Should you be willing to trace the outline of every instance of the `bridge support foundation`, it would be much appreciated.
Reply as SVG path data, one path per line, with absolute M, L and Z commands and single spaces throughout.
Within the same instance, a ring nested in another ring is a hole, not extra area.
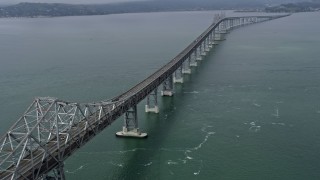
M 157 99 L 158 89 L 157 87 L 154 91 L 147 96 L 147 104 L 145 106 L 145 111 L 146 113 L 150 112 L 155 113 L 159 113 L 158 101 Z
M 209 52 L 210 50 L 210 48 L 208 47 L 206 47 L 205 52 Z
M 147 137 L 147 133 L 141 133 L 138 127 L 137 109 L 137 105 L 135 105 L 125 113 L 124 120 L 124 125 L 122 131 L 117 132 L 116 135 L 118 137 L 123 137 L 140 138 L 145 138 Z
M 216 33 L 215 41 L 224 41 L 225 39 L 224 35 L 226 35 L 220 32 L 218 33 Z
M 199 61 L 203 60 L 202 59 L 201 55 L 202 56 L 204 56 L 202 52 L 197 58 L 196 60 Z
M 201 61 L 202 59 L 203 52 L 202 47 L 202 43 L 199 47 L 199 53 L 196 59 L 197 61 Z
M 182 72 L 184 74 L 191 74 L 191 69 L 189 68 L 187 69 L 183 69 Z
M 198 66 L 196 61 L 197 55 L 195 51 L 194 50 L 193 55 L 194 57 L 190 59 L 190 67 L 197 67 Z
M 189 65 L 192 67 L 197 67 L 198 66 L 197 62 L 193 62 Z
M 183 83 L 184 82 L 183 77 L 177 78 L 178 77 L 174 77 L 173 80 L 174 83 Z
M 171 74 L 163 83 L 163 90 L 161 92 L 161 96 L 173 96 L 174 92 L 173 85 L 173 77 Z
M 182 74 L 191 74 L 190 63 L 190 58 L 183 63 Z
M 183 65 L 181 66 L 175 71 L 173 79 L 173 83 L 183 83 L 184 82 L 182 70 L 183 70 Z

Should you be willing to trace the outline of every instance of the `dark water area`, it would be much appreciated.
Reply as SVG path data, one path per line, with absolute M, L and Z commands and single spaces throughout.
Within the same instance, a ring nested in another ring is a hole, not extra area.
M 289 179 L 302 179 L 315 180 L 320 178 L 319 152 L 320 146 L 320 103 L 320 62 L 319 58 L 320 36 L 319 12 L 294 14 L 288 17 L 236 29 L 227 35 L 227 39 L 214 48 L 198 67 L 192 69 L 192 75 L 186 75 L 184 84 L 175 86 L 175 96 L 160 98 L 160 111 L 158 115 L 144 113 L 144 102 L 139 103 L 139 127 L 150 135 L 146 140 L 126 139 L 118 139 L 113 134 L 122 128 L 122 118 L 118 120 L 68 159 L 65 163 L 65 167 L 67 179 L 221 179 Z M 180 12 L 178 13 L 150 13 L 101 16 L 26 19 L 0 19 L 0 133 L 3 134 L 22 114 L 36 96 L 50 96 L 77 102 L 89 102 L 112 98 L 139 82 L 170 60 L 207 28 L 212 21 L 214 12 Z

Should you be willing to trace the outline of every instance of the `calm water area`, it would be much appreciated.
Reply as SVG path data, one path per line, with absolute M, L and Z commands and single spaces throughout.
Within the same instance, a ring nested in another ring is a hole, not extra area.
M 116 138 L 115 133 L 123 127 L 122 117 L 65 161 L 66 179 L 75 180 L 135 179 L 194 179 L 289 180 L 320 180 L 320 58 L 320 33 L 319 12 L 294 14 L 288 17 L 236 29 L 227 35 L 227 39 L 214 48 L 198 67 L 192 69 L 192 75 L 185 75 L 185 83 L 176 85 L 174 98 L 160 97 L 160 111 L 158 115 L 144 113 L 144 101 L 138 105 L 139 128 L 148 133 L 149 137 L 145 140 Z M 23 113 L 36 96 L 48 96 L 74 102 L 91 102 L 111 98 L 125 91 L 145 78 L 174 57 L 207 28 L 212 23 L 214 12 L 172 12 L 168 13 L 145 13 L 99 16 L 42 18 L 0 19 L 0 135 L 4 134 L 7 130 Z M 235 15 L 228 11 L 227 16 Z

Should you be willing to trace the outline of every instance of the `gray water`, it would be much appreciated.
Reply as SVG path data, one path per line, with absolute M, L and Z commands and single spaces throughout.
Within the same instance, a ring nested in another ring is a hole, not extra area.
M 289 17 L 240 28 L 235 30 L 201 62 L 199 67 L 192 69 L 193 74 L 185 76 L 185 84 L 176 85 L 176 95 L 172 98 L 160 98 L 160 115 L 144 114 L 144 102 L 139 104 L 139 120 L 140 128 L 149 134 L 149 138 L 144 140 L 114 138 L 114 133 L 122 128 L 121 118 L 69 158 L 65 163 L 66 175 L 68 179 L 242 179 L 309 179 L 320 179 L 319 162 L 320 135 L 319 128 L 320 111 L 319 98 L 320 63 L 319 59 L 320 35 L 319 12 L 295 14 Z M 110 98 L 128 89 L 149 75 L 176 55 L 206 29 L 212 21 L 214 12 L 181 12 L 177 13 L 151 13 L 98 16 L 26 19 L 0 19 L 0 133 L 3 134 L 22 114 L 36 96 L 51 96 L 70 101 L 89 102 Z

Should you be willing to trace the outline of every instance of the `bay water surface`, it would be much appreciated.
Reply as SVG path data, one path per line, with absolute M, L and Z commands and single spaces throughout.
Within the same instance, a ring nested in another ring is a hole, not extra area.
M 138 105 L 139 128 L 148 133 L 149 137 L 145 140 L 116 138 L 114 134 L 122 128 L 122 117 L 70 157 L 65 163 L 66 179 L 82 180 L 123 179 L 265 179 L 298 180 L 302 179 L 313 180 L 320 179 L 320 101 L 320 35 L 319 12 L 294 14 L 288 17 L 239 28 L 227 35 L 227 40 L 222 42 L 210 52 L 198 67 L 192 69 L 192 75 L 185 75 L 185 83 L 176 85 L 174 98 L 160 97 L 160 111 L 158 115 L 144 113 L 144 101 Z M 73 102 L 91 102 L 111 98 L 127 90 L 151 74 L 179 53 L 212 23 L 214 12 L 172 12 L 168 13 L 145 13 L 98 16 L 48 18 L 0 19 L 0 133 L 4 134 L 7 130 L 22 114 L 36 96 L 49 96 Z M 228 11 L 228 15 L 239 15 Z

